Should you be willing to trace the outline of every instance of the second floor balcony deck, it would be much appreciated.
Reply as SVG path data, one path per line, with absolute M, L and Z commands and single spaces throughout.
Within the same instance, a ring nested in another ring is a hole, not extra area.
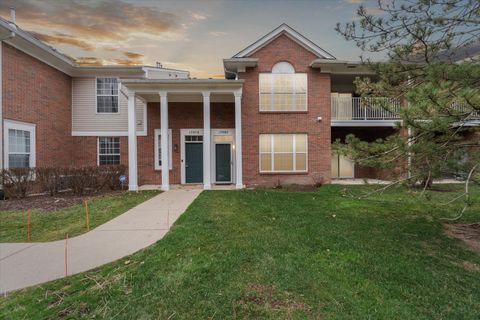
M 394 126 L 401 121 L 399 114 L 401 104 L 400 99 L 383 97 L 369 97 L 365 98 L 346 96 L 332 95 L 331 100 L 331 126 L 355 127 L 362 126 L 368 127 L 389 126 Z M 465 116 L 465 121 L 457 123 L 458 125 L 467 126 L 480 126 L 480 115 L 477 111 L 469 114 L 468 108 L 461 105 L 455 105 L 454 108 Z
M 332 96 L 331 101 L 331 122 L 332 126 L 393 126 L 400 121 L 399 112 L 401 105 L 399 99 L 393 98 L 379 97 L 365 98 L 346 96 Z

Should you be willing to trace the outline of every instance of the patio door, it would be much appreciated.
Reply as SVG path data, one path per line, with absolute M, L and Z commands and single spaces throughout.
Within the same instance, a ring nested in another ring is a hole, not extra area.
M 344 156 L 335 154 L 336 153 L 332 153 L 331 164 L 331 177 L 334 178 L 354 178 L 354 162 Z

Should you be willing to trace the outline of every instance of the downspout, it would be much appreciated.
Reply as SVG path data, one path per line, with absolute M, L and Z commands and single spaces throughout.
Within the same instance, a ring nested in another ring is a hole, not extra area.
M 410 125 L 407 129 L 408 139 L 408 156 L 407 161 L 408 171 L 407 175 L 408 179 L 411 179 L 412 175 L 411 169 L 412 159 L 411 151 L 410 151 L 412 144 L 412 139 L 413 139 L 412 135 L 412 131 Z
M 3 127 L 3 99 L 2 101 L 3 95 L 3 84 L 2 80 L 3 72 L 3 41 L 4 40 L 0 41 L 0 135 L 3 139 L 0 139 L 0 172 L 4 167 L 3 162 L 4 164 L 3 157 L 4 157 L 3 152 L 3 144 L 4 140 Z M 0 176 L 0 190 L 3 189 L 3 182 Z
M 407 178 L 411 180 L 412 174 L 412 169 L 411 171 L 412 161 L 412 155 L 411 150 L 413 137 L 412 136 L 412 129 L 409 125 L 407 128 L 408 139 L 407 142 L 408 147 L 407 160 Z M 408 86 L 410 87 L 413 83 L 413 82 L 409 75 L 407 82 Z M 407 102 L 406 107 L 409 108 L 410 104 L 407 99 Z
M 238 73 L 227 70 L 224 66 L 224 72 L 227 73 L 234 74 L 235 76 L 235 80 L 238 80 Z
M 4 170 L 4 151 L 3 153 L 4 148 L 3 111 L 3 43 L 4 41 L 15 37 L 15 30 L 17 29 L 16 22 L 16 15 L 15 8 L 10 8 L 11 20 L 9 24 L 11 28 L 11 31 L 9 35 L 2 39 L 0 39 L 0 136 L 2 137 L 0 140 L 0 170 Z M 0 180 L 0 190 L 4 189 L 3 188 L 3 184 Z

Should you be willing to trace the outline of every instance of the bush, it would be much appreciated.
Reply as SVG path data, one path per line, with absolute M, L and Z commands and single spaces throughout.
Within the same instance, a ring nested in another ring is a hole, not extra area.
M 117 190 L 121 188 L 121 184 L 119 180 L 120 176 L 125 174 L 127 168 L 123 165 L 110 165 L 104 166 L 99 167 L 100 179 L 100 185 L 101 189 L 107 187 L 111 190 Z
M 18 198 L 22 198 L 26 197 L 27 193 L 32 190 L 35 179 L 35 173 L 34 169 L 30 168 L 12 168 L 10 169 L 6 169 L 1 171 L 1 176 L 3 184 L 3 188 L 5 193 L 7 197 Z
M 68 176 L 69 186 L 73 193 L 80 195 L 85 193 L 86 191 L 95 192 L 101 191 L 107 187 L 111 190 L 116 190 L 120 188 L 119 176 L 124 174 L 126 171 L 126 166 L 122 165 L 110 165 L 106 166 L 94 166 L 75 168 L 70 168 L 68 171 Z
M 77 195 L 81 195 L 85 193 L 88 189 L 93 190 L 98 190 L 98 167 L 88 167 L 70 168 L 66 170 L 68 178 L 68 184 L 73 193 Z
M 46 192 L 53 196 L 63 189 L 63 180 L 65 173 L 65 169 L 56 167 L 47 167 L 45 168 L 36 168 L 36 179 L 42 192 Z
M 121 185 L 119 179 L 120 175 L 124 175 L 126 171 L 126 166 L 122 165 L 109 165 L 107 166 L 91 166 L 64 168 L 60 167 L 40 167 L 35 169 L 31 168 L 18 168 L 1 171 L 0 177 L 3 181 L 5 193 L 7 197 L 18 198 L 22 198 L 32 191 L 34 185 L 39 192 L 45 192 L 52 196 L 56 195 L 60 191 L 70 189 L 75 195 L 82 195 L 88 192 L 98 192 L 105 189 L 114 190 L 120 189 Z

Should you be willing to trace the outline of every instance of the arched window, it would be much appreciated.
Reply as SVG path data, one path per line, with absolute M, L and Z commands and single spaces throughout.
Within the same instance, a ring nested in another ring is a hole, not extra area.
M 272 67 L 272 71 L 271 72 L 275 74 L 291 74 L 295 73 L 294 67 L 289 63 L 287 62 L 278 62 Z
M 259 91 L 260 97 L 259 110 L 264 112 L 307 111 L 307 73 L 295 73 L 294 67 L 288 62 L 283 61 L 275 64 L 272 68 L 271 73 L 260 73 L 259 78 Z

